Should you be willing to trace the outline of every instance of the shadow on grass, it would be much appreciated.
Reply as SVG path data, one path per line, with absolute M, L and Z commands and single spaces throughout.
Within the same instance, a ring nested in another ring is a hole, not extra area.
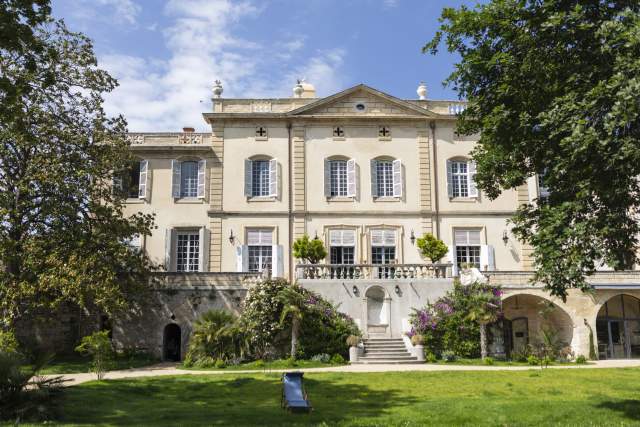
M 62 422 L 78 424 L 150 425 L 283 425 L 329 423 L 334 424 L 351 420 L 386 415 L 393 407 L 414 405 L 416 400 L 401 394 L 401 390 L 375 390 L 363 385 L 345 383 L 340 375 L 320 380 L 305 377 L 305 385 L 314 410 L 311 414 L 291 414 L 280 408 L 281 388 L 280 374 L 252 374 L 233 376 L 188 376 L 118 380 L 88 383 L 67 389 Z
M 627 418 L 637 421 L 640 420 L 640 400 L 632 399 L 624 399 L 626 400 L 610 401 L 606 401 L 602 402 L 594 407 L 601 409 L 605 409 L 618 412 L 622 414 Z

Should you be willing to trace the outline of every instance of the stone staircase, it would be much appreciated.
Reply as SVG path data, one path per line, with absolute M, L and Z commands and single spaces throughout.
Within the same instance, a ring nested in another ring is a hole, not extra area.
M 407 350 L 402 338 L 393 339 L 391 338 L 377 338 L 375 339 L 367 339 L 363 340 L 364 346 L 364 354 L 358 358 L 358 363 L 365 364 L 420 364 L 425 362 L 419 362 L 416 357 L 412 356 Z

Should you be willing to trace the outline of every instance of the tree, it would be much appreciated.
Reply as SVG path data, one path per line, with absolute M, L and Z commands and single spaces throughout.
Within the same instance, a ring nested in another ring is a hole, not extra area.
M 80 344 L 75 349 L 77 352 L 91 356 L 92 358 L 91 370 L 96 374 L 97 380 L 101 381 L 112 365 L 113 359 L 115 355 L 109 335 L 109 331 L 97 331 L 90 335 L 83 337 Z
M 419 249 L 422 256 L 431 260 L 432 263 L 436 263 L 447 254 L 448 248 L 445 243 L 441 240 L 436 238 L 430 233 L 426 233 L 422 237 L 417 239 L 417 245 Z
M 290 355 L 292 359 L 295 359 L 297 354 L 297 348 L 300 331 L 300 327 L 304 316 L 306 301 L 305 295 L 301 292 L 298 291 L 295 285 L 284 287 L 279 293 L 277 298 L 282 305 L 282 309 L 281 314 L 280 321 L 281 325 L 288 321 L 291 323 L 291 351 Z
M 478 323 L 480 331 L 480 342 L 481 358 L 484 359 L 488 356 L 487 339 L 487 325 L 497 321 L 499 305 L 496 304 L 496 295 L 491 291 L 489 289 L 477 288 L 477 291 L 471 294 L 471 303 L 468 310 L 467 317 L 470 321 Z
M 122 197 L 111 189 L 112 174 L 126 167 L 131 158 L 125 138 L 126 122 L 122 117 L 108 117 L 102 107 L 104 93 L 114 89 L 118 82 L 98 67 L 91 43 L 84 35 L 70 32 L 61 21 L 33 27 L 34 38 L 45 48 L 27 51 L 0 49 L 0 75 L 5 83 L 0 88 L 0 258 L 3 273 L 0 277 L 0 315 L 4 327 L 9 327 L 20 317 L 54 310 L 66 304 L 109 313 L 132 306 L 132 300 L 146 289 L 153 266 L 144 253 L 132 250 L 123 243 L 135 235 L 150 235 L 154 216 L 138 214 L 124 218 Z
M 312 241 L 306 233 L 300 238 L 293 243 L 293 254 L 295 258 L 299 259 L 312 264 L 316 264 L 327 256 L 327 252 L 321 240 L 315 237 Z
M 587 288 L 585 275 L 592 274 L 602 261 L 616 269 L 630 268 L 636 262 L 640 227 L 637 217 L 640 204 L 640 188 L 637 178 L 640 174 L 640 106 L 637 95 L 640 91 L 640 3 L 633 1 L 492 0 L 474 7 L 447 8 L 442 12 L 440 29 L 423 50 L 436 53 L 443 38 L 449 50 L 461 57 L 447 81 L 469 105 L 460 115 L 457 131 L 462 134 L 481 134 L 473 156 L 477 164 L 476 182 L 489 198 L 495 199 L 502 191 L 524 185 L 529 177 L 541 176 L 551 195 L 542 203 L 528 204 L 520 208 L 514 218 L 514 234 L 532 245 L 536 270 L 534 280 L 544 282 L 553 295 L 565 298 L 569 287 Z

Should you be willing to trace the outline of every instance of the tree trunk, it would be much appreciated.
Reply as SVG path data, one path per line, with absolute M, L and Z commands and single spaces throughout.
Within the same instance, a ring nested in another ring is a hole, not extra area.
M 296 353 L 298 340 L 299 326 L 299 320 L 295 315 L 292 319 L 291 345 L 291 358 L 294 359 L 296 358 Z
M 487 343 L 486 328 L 487 324 L 481 321 L 480 326 L 480 340 L 481 354 L 481 358 L 484 359 L 487 357 Z

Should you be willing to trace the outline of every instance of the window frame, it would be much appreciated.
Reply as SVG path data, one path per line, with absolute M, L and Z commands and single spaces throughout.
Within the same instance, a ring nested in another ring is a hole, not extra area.
M 202 243 L 200 240 L 200 232 L 197 230 L 177 230 L 175 236 L 174 250 L 175 256 L 175 271 L 181 273 L 196 272 L 200 272 L 200 253 L 202 250 Z M 181 255 L 181 242 L 186 236 L 186 250 L 184 255 Z M 184 267 L 181 267 L 181 258 L 184 258 Z M 195 241 L 198 245 L 194 248 L 191 243 Z
M 375 161 L 376 173 L 376 190 L 377 198 L 394 198 L 394 179 L 393 160 L 389 159 L 378 159 Z

